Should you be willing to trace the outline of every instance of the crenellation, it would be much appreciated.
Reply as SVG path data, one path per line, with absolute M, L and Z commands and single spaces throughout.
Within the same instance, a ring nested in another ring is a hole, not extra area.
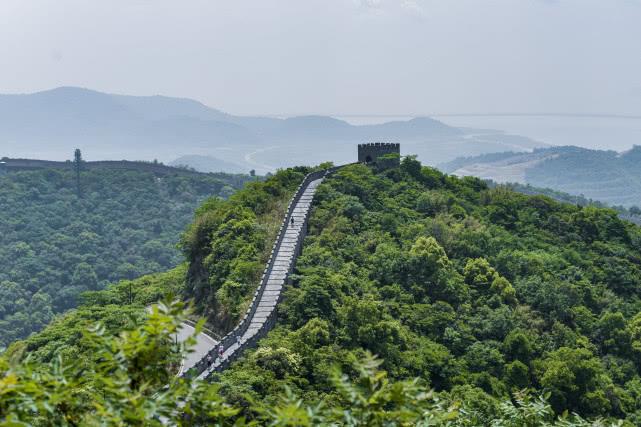
M 396 143 L 385 143 L 378 142 L 374 143 L 358 144 L 358 161 L 361 163 L 370 164 L 380 168 L 384 168 L 397 167 L 400 163 L 400 144 Z M 384 156 L 394 155 L 398 155 L 394 158 L 380 158 Z

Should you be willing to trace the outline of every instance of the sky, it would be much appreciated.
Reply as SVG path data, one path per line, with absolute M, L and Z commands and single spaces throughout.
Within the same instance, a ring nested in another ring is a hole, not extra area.
M 301 114 L 354 115 L 416 115 L 466 113 L 593 113 L 641 115 L 641 0 L 184 0 L 115 0 L 103 1 L 71 0 L 1 0 L 0 5 L 0 93 L 27 93 L 63 86 L 79 86 L 112 93 L 188 97 L 234 114 L 296 115 Z

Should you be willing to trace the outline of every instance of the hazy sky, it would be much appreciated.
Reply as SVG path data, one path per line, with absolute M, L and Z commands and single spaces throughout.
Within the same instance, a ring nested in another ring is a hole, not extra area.
M 0 93 L 32 92 L 63 85 L 81 86 L 108 92 L 145 95 L 158 94 L 195 98 L 213 107 L 239 114 L 415 114 L 477 112 L 559 112 L 641 114 L 641 0 L 233 0 L 225 1 L 203 0 L 0 0 Z

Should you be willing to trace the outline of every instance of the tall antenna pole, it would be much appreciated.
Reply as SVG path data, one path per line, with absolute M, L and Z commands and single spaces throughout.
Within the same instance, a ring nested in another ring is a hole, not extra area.
M 81 198 L 82 195 L 81 190 L 80 178 L 80 174 L 82 167 L 82 157 L 80 149 L 76 149 L 74 153 L 74 169 L 76 177 L 75 176 L 76 180 L 77 194 L 78 198 Z

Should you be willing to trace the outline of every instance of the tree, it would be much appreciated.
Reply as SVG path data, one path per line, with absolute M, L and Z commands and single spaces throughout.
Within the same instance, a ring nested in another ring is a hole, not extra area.
M 629 354 L 632 344 L 632 337 L 624 316 L 621 312 L 607 312 L 598 320 L 597 328 L 595 332 L 596 338 L 602 347 L 603 351 L 622 356 Z
M 481 290 L 488 290 L 496 278 L 498 278 L 498 274 L 485 258 L 478 258 L 476 259 L 469 259 L 466 264 L 464 270 L 464 275 L 466 283 L 471 286 Z
M 528 364 L 533 354 L 533 350 L 531 341 L 527 334 L 522 331 L 517 330 L 510 333 L 505 339 L 503 343 L 503 352 L 508 360 L 513 361 L 517 360 Z
M 412 262 L 413 272 L 418 280 L 424 281 L 428 280 L 438 271 L 449 267 L 450 263 L 448 258 L 442 246 L 431 236 L 429 237 L 419 237 L 412 246 L 409 252 Z
M 74 271 L 71 282 L 71 286 L 81 287 L 88 290 L 98 290 L 98 281 L 97 276 L 92 266 L 84 262 L 77 265 Z
M 616 398 L 610 392 L 603 367 L 600 362 L 590 350 L 584 348 L 574 349 L 562 347 L 550 353 L 544 360 L 538 362 L 538 378 L 542 386 L 551 392 L 550 402 L 557 413 L 567 409 L 588 415 L 595 415 L 606 414 L 611 408 L 611 399 Z
M 527 365 L 518 360 L 513 362 L 505 365 L 505 376 L 508 382 L 511 386 L 516 388 L 520 390 L 525 388 L 530 384 L 529 375 L 529 369 Z

